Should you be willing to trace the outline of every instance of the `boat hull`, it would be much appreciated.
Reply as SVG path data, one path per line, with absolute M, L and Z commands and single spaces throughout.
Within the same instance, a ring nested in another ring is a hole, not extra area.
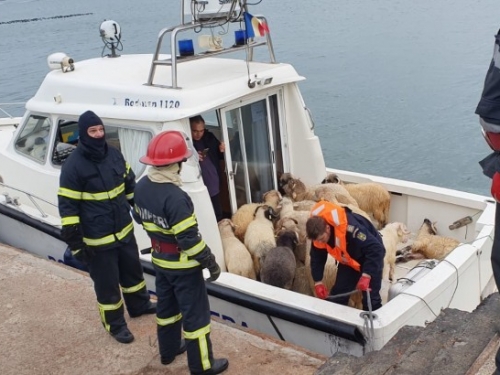
M 369 351 L 381 349 L 404 325 L 424 326 L 428 322 L 434 320 L 443 308 L 449 307 L 471 311 L 488 295 L 495 290 L 490 261 L 493 232 L 494 204 L 483 197 L 401 181 L 381 179 L 381 183 L 390 187 L 394 202 L 391 209 L 391 219 L 405 221 L 421 221 L 421 217 L 432 208 L 432 212 L 443 216 L 444 224 L 466 215 L 474 215 L 474 231 L 463 231 L 464 234 L 452 233 L 457 236 L 466 235 L 464 242 L 444 260 L 413 284 L 386 303 L 374 313 L 373 330 L 368 329 L 370 322 L 362 311 L 271 286 L 233 274 L 223 272 L 217 282 L 207 284 L 212 314 L 230 322 L 264 333 L 324 355 L 332 355 L 338 351 L 360 356 Z M 57 219 L 43 218 L 29 207 L 6 204 L 0 200 L 0 241 L 54 261 L 63 262 L 66 245 L 61 241 L 59 227 L 53 224 Z M 148 288 L 153 294 L 155 290 L 155 272 L 150 260 L 150 255 L 140 255 Z M 337 171 L 345 179 L 356 180 L 357 176 Z

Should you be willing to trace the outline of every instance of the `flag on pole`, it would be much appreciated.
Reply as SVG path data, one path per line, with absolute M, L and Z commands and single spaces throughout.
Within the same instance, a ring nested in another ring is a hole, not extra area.
M 262 20 L 246 12 L 244 14 L 244 19 L 246 31 L 246 35 L 247 39 L 249 38 L 253 38 L 257 36 L 261 37 L 270 32 L 267 24 Z

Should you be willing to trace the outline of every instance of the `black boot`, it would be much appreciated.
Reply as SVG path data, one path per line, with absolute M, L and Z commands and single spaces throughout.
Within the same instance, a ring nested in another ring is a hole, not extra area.
M 125 326 L 115 333 L 110 333 L 118 342 L 123 343 L 130 343 L 134 340 L 134 336 L 126 326 Z
M 180 346 L 177 352 L 176 351 L 176 356 L 181 354 L 185 352 L 187 350 L 187 346 L 185 341 L 182 337 Z M 175 358 L 175 357 L 170 359 L 165 357 L 163 357 L 161 358 L 161 362 L 163 365 L 167 365 L 173 362 Z
M 227 359 L 225 358 L 222 358 L 218 359 L 214 359 L 213 362 L 211 369 L 201 372 L 191 373 L 191 375 L 214 375 L 219 374 L 226 370 L 228 367 L 229 363 Z
M 132 318 L 140 317 L 141 316 L 147 314 L 156 314 L 157 303 L 155 302 L 148 301 L 148 303 L 145 309 L 141 312 L 137 314 L 129 312 L 129 316 Z

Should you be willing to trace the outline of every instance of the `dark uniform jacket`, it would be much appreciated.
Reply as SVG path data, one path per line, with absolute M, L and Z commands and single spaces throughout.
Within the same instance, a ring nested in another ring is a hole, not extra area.
M 383 261 L 385 254 L 385 249 L 380 235 L 376 228 L 363 216 L 353 213 L 347 208 L 346 211 L 348 225 L 346 237 L 347 251 L 350 256 L 360 264 L 361 268 L 361 273 L 365 273 L 372 276 L 380 274 L 383 267 Z M 318 249 L 312 243 L 310 252 L 311 262 L 311 272 L 314 281 L 321 281 L 323 277 L 325 263 L 329 254 L 323 249 Z M 333 235 L 330 238 L 330 246 L 335 247 L 334 243 L 335 239 Z M 334 234 L 334 228 L 331 228 L 331 233 Z
M 193 204 L 188 194 L 176 185 L 171 183 L 154 183 L 146 175 L 138 182 L 135 192 L 135 200 L 133 216 L 136 221 L 142 224 L 150 237 L 161 242 L 178 245 L 179 254 L 152 253 L 154 263 L 158 266 L 168 269 L 181 270 L 198 267 L 211 253 L 210 249 L 203 240 L 199 232 Z
M 88 246 L 104 248 L 109 248 L 119 245 L 118 241 L 127 242 L 133 232 L 133 224 L 130 212 L 130 203 L 133 199 L 135 184 L 135 176 L 129 165 L 125 161 L 120 151 L 112 147 L 107 147 L 106 157 L 99 161 L 93 161 L 87 158 L 83 148 L 79 146 L 68 158 L 63 165 L 60 178 L 60 187 L 58 192 L 59 210 L 63 226 L 79 224 L 83 236 L 83 240 Z
M 475 112 L 477 114 L 484 120 L 490 124 L 500 126 L 500 29 L 495 37 L 493 58 L 492 59 L 484 81 L 484 85 L 481 97 Z M 485 175 L 492 178 L 495 173 L 500 171 L 500 152 L 493 152 L 484 159 L 479 162 Z
M 193 141 L 194 145 L 197 151 L 202 151 L 206 148 L 209 148 L 208 155 L 211 161 L 216 168 L 216 169 L 220 177 L 220 160 L 224 160 L 224 153 L 220 152 L 219 148 L 220 142 L 215 135 L 206 129 L 200 141 Z

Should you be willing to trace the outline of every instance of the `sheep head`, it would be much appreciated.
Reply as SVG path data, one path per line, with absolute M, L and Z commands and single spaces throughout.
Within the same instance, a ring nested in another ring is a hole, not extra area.
M 397 223 L 397 233 L 399 238 L 402 243 L 406 243 L 408 240 L 411 233 L 411 231 L 409 231 L 404 223 L 398 222 Z
M 297 198 L 304 195 L 307 189 L 304 183 L 299 179 L 290 179 L 284 187 L 285 192 L 287 196 L 291 197 L 294 201 L 297 200 L 301 200 Z
M 341 184 L 342 182 L 340 178 L 334 173 L 328 173 L 326 177 L 322 180 L 321 184 L 332 183 Z
M 299 236 L 297 232 L 295 231 L 286 230 L 281 232 L 278 237 L 276 243 L 277 246 L 284 246 L 289 248 L 293 251 L 294 251 L 299 241 Z
M 225 218 L 218 222 L 218 226 L 221 237 L 235 236 L 234 235 L 234 231 L 236 227 L 232 222 L 230 219 Z
M 281 194 L 285 195 L 286 193 L 286 191 L 284 189 L 290 179 L 293 179 L 293 176 L 289 173 L 283 173 L 278 179 L 278 190 L 279 190 Z
M 431 235 L 435 235 L 437 234 L 437 230 L 435 226 L 435 223 L 432 223 L 429 219 L 425 218 L 422 225 L 419 230 L 417 237 L 420 236 Z
M 279 210 L 281 207 L 281 203 L 283 198 L 281 193 L 277 190 L 271 190 L 269 191 L 264 193 L 262 197 L 262 202 L 271 206 L 276 210 Z
M 277 222 L 276 227 L 275 234 L 278 235 L 283 232 L 286 231 L 298 231 L 298 221 L 295 219 L 290 217 L 286 217 L 281 219 Z

